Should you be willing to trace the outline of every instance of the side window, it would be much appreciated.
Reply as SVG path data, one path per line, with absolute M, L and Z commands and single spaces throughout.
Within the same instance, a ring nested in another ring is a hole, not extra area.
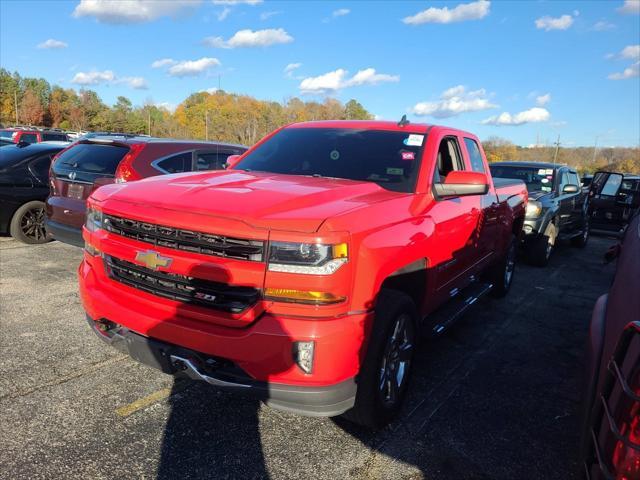
M 32 143 L 36 143 L 38 142 L 36 134 L 22 134 L 19 139 L 20 142 Z
M 601 195 L 606 196 L 616 196 L 620 188 L 623 179 L 622 175 L 613 174 L 609 175 L 600 193 Z
M 67 141 L 67 136 L 63 134 L 59 134 L 43 133 L 42 135 L 43 141 Z
M 566 170 L 563 170 L 561 176 L 560 181 L 559 192 L 562 193 L 565 186 L 569 184 L 569 179 L 568 174 Z
M 483 160 L 482 155 L 479 148 L 477 143 L 472 139 L 464 137 L 464 140 L 469 156 L 471 164 L 472 170 L 476 172 L 485 173 L 485 169 Z
M 569 172 L 569 183 L 577 186 L 580 187 L 580 181 L 577 174 L 574 172 Z
M 37 159 L 33 161 L 29 164 L 29 169 L 31 172 L 41 183 L 46 184 L 48 183 L 49 170 L 51 162 L 51 155 L 47 155 Z
M 198 152 L 196 155 L 196 171 L 213 170 L 218 170 L 223 169 L 227 159 L 232 153 L 218 152 Z
M 191 171 L 192 169 L 192 152 L 185 152 L 172 156 L 160 161 L 156 165 L 159 169 L 165 173 L 177 173 Z
M 439 183 L 444 182 L 446 177 L 450 172 L 458 170 L 464 170 L 464 164 L 461 157 L 459 145 L 457 139 L 454 137 L 446 137 L 442 139 L 439 147 L 437 157 L 437 164 L 434 176 L 434 183 Z

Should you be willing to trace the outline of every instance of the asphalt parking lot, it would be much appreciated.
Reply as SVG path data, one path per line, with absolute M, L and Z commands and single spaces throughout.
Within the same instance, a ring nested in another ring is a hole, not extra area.
M 304 418 L 275 411 L 250 400 L 215 391 L 207 385 L 177 380 L 138 364 L 99 341 L 86 325 L 77 292 L 75 270 L 81 258 L 81 250 L 55 242 L 41 246 L 25 246 L 5 237 L 0 238 L 0 453 L 0 478 L 209 478 L 498 479 L 556 479 L 579 478 L 577 451 L 583 349 L 591 310 L 597 297 L 608 289 L 615 266 L 602 264 L 602 255 L 613 240 L 593 237 L 585 250 L 562 246 L 546 270 L 519 265 L 511 294 L 503 300 L 484 299 L 442 338 L 423 344 L 418 354 L 409 399 L 399 420 L 377 434 L 359 429 L 339 420 Z

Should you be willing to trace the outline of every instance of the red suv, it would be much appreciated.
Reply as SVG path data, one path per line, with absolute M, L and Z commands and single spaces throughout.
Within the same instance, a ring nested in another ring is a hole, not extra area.
M 50 183 L 51 191 L 46 203 L 46 229 L 57 240 L 77 246 L 84 246 L 81 230 L 85 220 L 85 201 L 94 190 L 102 185 L 113 183 L 121 183 L 164 174 L 194 171 L 215 170 L 224 168 L 227 158 L 231 155 L 241 154 L 247 150 L 246 146 L 210 142 L 188 141 L 130 136 L 85 139 L 75 143 L 58 154 L 54 160 L 50 173 Z
M 27 143 L 37 143 L 45 141 L 62 141 L 66 142 L 69 141 L 69 137 L 65 132 L 56 130 L 22 129 L 16 128 L 0 129 L 0 137 L 5 141 L 10 141 L 13 143 L 18 143 L 22 142 Z

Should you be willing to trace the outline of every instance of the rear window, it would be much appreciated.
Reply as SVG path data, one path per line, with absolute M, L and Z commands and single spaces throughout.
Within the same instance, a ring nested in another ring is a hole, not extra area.
M 163 172 L 170 173 L 178 173 L 190 171 L 192 170 L 192 151 L 175 155 L 165 159 L 157 163 L 157 165 Z
M 20 134 L 19 140 L 20 142 L 33 143 L 37 143 L 37 135 L 35 134 L 31 134 L 25 133 L 21 135 Z
M 114 176 L 117 168 L 121 160 L 129 150 L 129 148 L 121 146 L 90 143 L 80 143 L 65 151 L 59 156 L 54 165 L 54 171 L 56 174 L 62 171 L 66 172 L 70 171 L 83 172 L 108 176 Z
M 415 187 L 423 145 L 426 139 L 424 134 L 395 131 L 357 129 L 313 128 L 289 128 L 281 131 L 257 147 L 234 168 L 283 174 L 326 177 L 369 182 L 375 183 L 386 189 L 401 192 L 413 192 Z
M 12 139 L 16 132 L 15 131 L 5 130 L 0 130 L 0 137 L 4 139 L 7 139 L 12 140 Z
M 65 134 L 59 134 L 43 133 L 42 135 L 43 141 L 67 141 L 68 139 L 67 135 Z
M 232 154 L 230 153 L 224 153 L 220 152 L 216 153 L 206 152 L 208 153 L 197 153 L 196 162 L 196 170 L 200 171 L 207 170 L 216 170 L 223 169 L 228 157 Z

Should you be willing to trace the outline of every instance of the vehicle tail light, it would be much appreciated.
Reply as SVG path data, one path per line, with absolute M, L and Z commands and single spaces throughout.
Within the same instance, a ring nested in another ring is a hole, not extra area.
M 622 415 L 624 419 L 619 432 L 629 440 L 627 441 L 618 440 L 614 448 L 612 462 L 617 480 L 640 480 L 640 402 L 634 400 L 627 415 Z M 637 396 L 640 396 L 640 388 L 636 388 L 635 392 Z
M 131 145 L 129 151 L 120 162 L 116 170 L 115 177 L 116 183 L 122 183 L 137 180 L 143 178 L 133 167 L 133 162 L 140 154 L 147 144 L 140 143 Z

